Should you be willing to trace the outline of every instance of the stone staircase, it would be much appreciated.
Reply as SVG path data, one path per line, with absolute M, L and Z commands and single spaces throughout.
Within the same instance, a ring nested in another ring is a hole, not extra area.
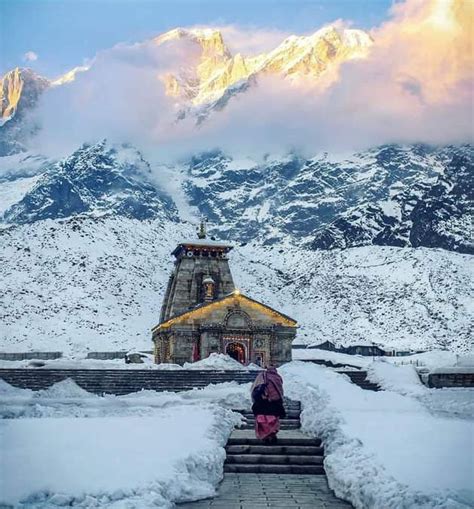
M 285 398 L 285 402 L 284 404 L 286 412 L 286 418 L 280 420 L 280 430 L 294 430 L 300 428 L 300 419 L 301 407 L 300 402 L 291 400 Z M 249 410 L 234 410 L 237 412 L 241 413 L 245 420 L 245 424 L 241 425 L 238 429 L 254 429 L 255 425 L 255 419 L 253 413 Z
M 253 382 L 256 375 L 255 371 L 180 370 L 126 369 L 73 369 L 23 368 L 21 369 L 0 369 L 0 377 L 13 386 L 35 390 L 45 389 L 53 384 L 69 378 L 73 380 L 80 386 L 89 392 L 97 394 L 110 393 L 108 394 L 122 395 L 146 389 L 158 391 L 170 391 L 177 392 L 200 388 L 213 384 L 235 381 L 241 384 Z M 364 389 L 378 390 L 378 386 L 367 381 L 365 371 L 344 371 L 343 373 L 350 377 L 352 381 Z
M 301 408 L 299 402 L 286 400 L 285 405 L 287 412 L 287 418 L 280 420 L 281 430 L 278 434 L 278 442 L 273 445 L 267 445 L 256 438 L 253 430 L 255 421 L 253 414 L 247 411 L 241 412 L 245 419 L 245 424 L 233 432 L 226 446 L 227 455 L 224 466 L 224 472 L 231 473 L 280 474 L 301 474 L 324 475 L 323 459 L 324 451 L 320 439 L 306 436 L 300 430 L 300 416 Z
M 340 373 L 346 375 L 350 378 L 353 383 L 366 390 L 379 391 L 380 387 L 376 384 L 371 382 L 367 379 L 367 371 L 358 370 L 356 371 L 340 371 Z

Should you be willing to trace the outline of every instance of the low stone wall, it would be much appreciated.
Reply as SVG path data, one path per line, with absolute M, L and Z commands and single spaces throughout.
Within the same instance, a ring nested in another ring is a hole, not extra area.
M 36 368 L 12 368 L 8 369 L 0 368 L 0 379 L 16 387 L 38 390 L 45 389 L 56 383 L 67 379 L 71 379 L 86 391 L 97 394 L 105 393 L 119 395 L 127 394 L 145 390 L 178 392 L 191 390 L 195 388 L 202 388 L 208 385 L 235 381 L 240 384 L 245 384 L 253 382 L 256 376 L 255 371 L 250 371 L 179 370 L 125 369 L 49 369 L 44 367 Z
M 64 354 L 61 352 L 28 352 L 12 353 L 0 352 L 0 360 L 14 361 L 29 360 L 37 359 L 40 360 L 48 360 L 61 358 Z
M 110 351 L 106 352 L 88 352 L 86 359 L 104 360 L 125 359 L 126 355 L 127 355 L 128 351 Z M 136 353 L 149 354 L 153 354 L 152 350 L 148 351 L 144 351 L 140 350 L 140 351 Z
M 88 353 L 86 358 L 89 359 L 101 360 L 105 360 L 124 359 L 127 353 L 127 351 L 117 351 L 113 352 L 90 352 Z
M 454 387 L 474 387 L 474 372 L 466 372 L 464 373 L 458 372 L 454 373 L 430 373 L 428 376 L 428 386 L 431 388 Z

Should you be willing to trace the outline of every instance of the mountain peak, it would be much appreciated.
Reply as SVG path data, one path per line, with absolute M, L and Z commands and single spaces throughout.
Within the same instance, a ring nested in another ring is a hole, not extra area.
M 220 105 L 223 98 L 232 96 L 233 85 L 248 81 L 248 86 L 239 87 L 239 91 L 245 91 L 258 76 L 264 74 L 277 74 L 284 78 L 297 79 L 301 77 L 319 78 L 327 69 L 338 65 L 345 60 L 365 57 L 373 41 L 368 33 L 361 30 L 340 28 L 334 25 L 328 25 L 310 35 L 304 36 L 291 35 L 270 52 L 256 55 L 243 55 L 239 53 L 232 55 L 225 45 L 221 32 L 216 29 L 204 28 L 188 29 L 180 28 L 167 32 L 154 40 L 157 44 L 184 39 L 190 40 L 200 45 L 202 49 L 199 59 L 195 63 L 192 71 L 187 67 L 185 72 L 181 71 L 175 74 L 168 74 L 162 77 L 168 94 L 194 106 L 212 105 L 218 101 Z
M 30 68 L 24 68 L 18 67 L 6 73 L 0 80 L 0 127 L 13 118 L 20 107 L 20 98 L 23 107 L 30 107 L 35 105 L 39 96 L 44 90 L 50 86 L 50 81 L 39 75 Z
M 200 45 L 204 53 L 208 54 L 221 55 L 229 58 L 231 57 L 230 53 L 225 44 L 222 34 L 219 29 L 209 28 L 185 28 L 179 27 L 164 33 L 153 39 L 153 42 L 157 45 L 165 44 L 172 41 L 183 40 L 188 40 Z
M 19 201 L 5 211 L 3 219 L 8 224 L 19 224 L 30 223 L 47 219 L 59 219 L 86 215 L 91 217 L 108 216 L 119 216 L 137 219 L 165 218 L 172 221 L 177 220 L 177 213 L 175 205 L 169 196 L 150 182 L 150 165 L 144 159 L 140 152 L 131 146 L 119 146 L 109 145 L 105 139 L 93 144 L 85 144 L 65 159 L 45 167 L 43 173 L 37 176 L 34 184 Z
M 77 74 L 89 70 L 89 66 L 77 66 L 55 79 L 51 81 L 51 85 L 53 86 L 57 86 L 65 84 L 71 82 L 75 80 Z

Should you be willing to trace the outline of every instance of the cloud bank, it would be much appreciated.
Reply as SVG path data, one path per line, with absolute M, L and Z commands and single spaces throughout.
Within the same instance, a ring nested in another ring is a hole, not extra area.
M 166 95 L 159 77 L 168 72 L 188 72 L 199 59 L 195 46 L 184 40 L 158 47 L 152 41 L 134 45 L 119 45 L 97 55 L 89 71 L 80 74 L 75 81 L 46 94 L 38 112 L 43 129 L 34 142 L 43 151 L 67 152 L 83 142 L 106 137 L 113 141 L 131 142 L 166 159 L 219 147 L 229 152 L 257 155 L 294 149 L 313 155 L 319 151 L 340 151 L 361 149 L 385 143 L 422 143 L 441 144 L 472 142 L 473 66 L 472 32 L 474 3 L 458 0 L 408 0 L 393 7 L 390 20 L 370 32 L 375 42 L 368 58 L 346 62 L 336 69 L 328 87 L 308 80 L 293 82 L 274 76 L 259 77 L 256 84 L 232 99 L 224 109 L 213 114 L 198 129 L 192 116 L 176 122 L 176 117 L 181 107 Z M 241 52 L 267 50 L 286 34 L 263 30 L 249 34 L 233 26 L 221 29 L 230 49 Z

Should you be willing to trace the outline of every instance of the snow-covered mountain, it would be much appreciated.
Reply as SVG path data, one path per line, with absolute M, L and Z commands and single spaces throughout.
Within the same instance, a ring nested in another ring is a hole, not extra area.
M 103 141 L 94 145 L 85 145 L 63 161 L 44 163 L 37 171 L 19 171 L 21 164 L 17 161 L 17 172 L 0 177 L 6 190 L 3 194 L 4 205 L 0 209 L 0 216 L 6 224 L 30 223 L 48 218 L 57 219 L 88 213 L 96 215 L 119 215 L 137 219 L 190 217 L 178 211 L 178 192 L 196 216 L 207 217 L 221 238 L 243 242 L 258 241 L 265 246 L 286 240 L 309 249 L 331 249 L 375 245 L 441 248 L 470 254 L 474 253 L 471 224 L 473 216 L 473 146 L 444 147 L 410 146 L 384 146 L 338 158 L 323 153 L 308 160 L 291 153 L 285 158 L 267 158 L 263 162 L 250 159 L 234 159 L 220 152 L 204 153 L 166 169 L 174 185 L 157 176 L 161 173 L 146 160 L 140 152 L 129 145 L 112 146 Z M 8 189 L 18 190 L 12 199 Z
M 160 186 L 155 167 L 131 146 L 111 146 L 105 142 L 83 147 L 61 162 L 17 160 L 16 172 L 5 172 L 0 187 L 0 209 L 3 219 L 0 230 L 1 326 L 0 340 L 7 350 L 56 349 L 73 352 L 149 346 L 149 330 L 157 321 L 164 289 L 172 264 L 170 253 L 177 242 L 194 234 L 195 225 L 181 219 L 192 214 L 209 216 L 211 234 L 233 241 L 232 267 L 241 290 L 295 317 L 301 325 L 298 339 L 307 342 L 330 340 L 340 343 L 372 341 L 389 347 L 469 349 L 470 256 L 448 250 L 466 251 L 468 234 L 461 225 L 467 223 L 473 205 L 467 180 L 459 180 L 468 173 L 471 148 L 383 147 L 337 159 L 324 155 L 307 160 L 291 155 L 284 159 L 268 159 L 264 164 L 251 160 L 234 160 L 220 153 L 204 154 L 170 169 L 175 190 L 181 189 L 181 199 L 167 193 L 169 181 Z M 351 238 L 354 225 L 346 231 L 344 249 L 330 249 L 335 245 L 318 246 L 318 231 L 333 231 L 341 217 L 348 221 L 359 211 L 356 226 L 366 234 Z M 446 249 L 411 248 L 413 235 L 427 239 L 426 246 Z M 397 217 L 398 223 L 377 222 L 373 211 L 381 209 L 387 218 Z M 383 224 L 390 224 L 394 234 L 375 239 Z M 429 246 L 437 238 L 450 244 Z M 451 213 L 452 224 L 444 217 Z
M 3 213 L 4 220 L 8 223 L 30 223 L 48 218 L 55 219 L 87 213 L 95 215 L 116 215 L 140 219 L 154 218 L 158 216 L 171 220 L 176 219 L 177 211 L 172 199 L 154 185 L 150 179 L 151 170 L 149 165 L 137 150 L 127 146 L 121 146 L 118 150 L 109 146 L 103 141 L 93 146 L 85 145 L 64 160 L 45 167 L 44 172 L 38 175 L 20 180 L 15 187 L 22 187 L 20 183 L 31 184 L 31 187 L 22 186 L 27 191 L 17 202 L 9 206 Z
M 245 92 L 263 76 L 278 76 L 291 82 L 307 79 L 317 81 L 326 76 L 326 86 L 336 78 L 339 65 L 348 60 L 366 57 L 372 43 L 371 38 L 365 31 L 328 26 L 308 36 L 290 36 L 273 50 L 255 55 L 232 54 L 219 30 L 210 28 L 196 29 L 176 28 L 144 43 L 154 54 L 157 62 L 168 59 L 170 54 L 176 55 L 176 60 L 168 64 L 165 71 L 157 64 L 156 75 L 157 87 L 164 86 L 165 93 L 172 103 L 176 103 L 178 120 L 190 115 L 200 124 L 212 113 L 222 110 L 232 98 Z M 50 94 L 61 93 L 61 88 L 75 80 L 79 73 L 86 75 L 94 63 L 89 66 L 78 66 L 61 76 L 50 80 L 38 75 L 31 69 L 17 68 L 5 74 L 0 80 L 0 157 L 24 150 L 24 142 L 41 127 L 30 125 L 27 113 L 32 111 L 45 90 Z M 107 86 L 115 87 L 113 81 Z
M 303 78 L 318 79 L 328 70 L 347 60 L 365 57 L 373 42 L 370 36 L 362 30 L 346 29 L 328 26 L 308 36 L 291 36 L 287 38 L 273 50 L 256 55 L 243 55 L 239 53 L 233 55 L 226 45 L 222 33 L 215 29 L 175 29 L 159 36 L 154 41 L 158 46 L 185 41 L 193 46 L 198 56 L 190 69 L 189 65 L 177 73 L 169 73 L 162 77 L 169 95 L 191 102 L 195 106 L 213 104 L 227 93 L 245 90 L 244 84 L 262 75 L 280 75 L 290 80 L 298 80 Z
M 192 158 L 186 167 L 183 185 L 191 203 L 213 222 L 220 225 L 220 234 L 226 238 L 239 238 L 246 242 L 256 238 L 265 244 L 278 242 L 287 237 L 312 249 L 329 249 L 371 245 L 435 247 L 474 254 L 474 247 L 471 227 L 474 209 L 473 150 L 471 146 L 432 148 L 424 146 L 384 146 L 339 158 L 323 154 L 308 160 L 294 155 L 274 160 L 268 158 L 263 164 L 250 160 L 234 160 L 219 152 L 205 154 Z

